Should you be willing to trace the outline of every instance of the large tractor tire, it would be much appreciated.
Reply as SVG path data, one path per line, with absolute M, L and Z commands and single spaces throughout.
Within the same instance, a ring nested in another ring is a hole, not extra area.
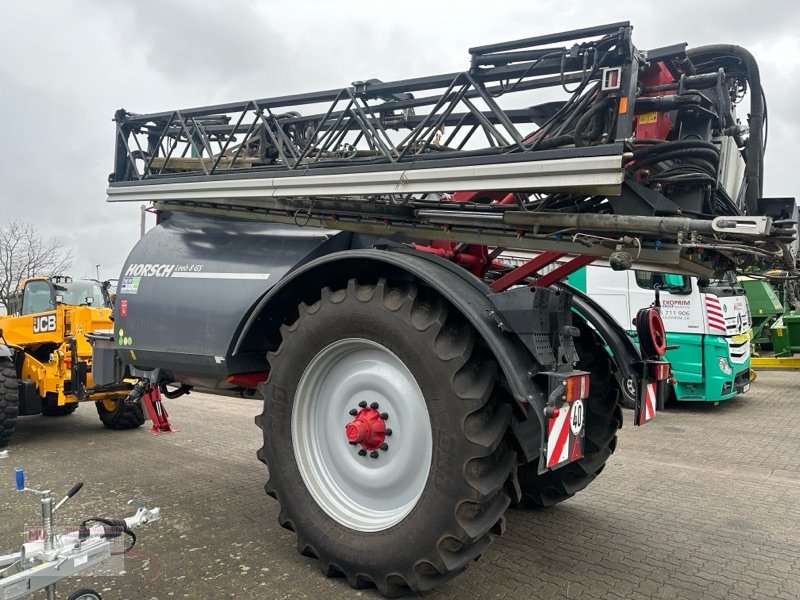
M 48 393 L 42 408 L 42 415 L 49 417 L 56 417 L 65 416 L 73 414 L 78 407 L 78 403 L 70 403 L 59 406 L 57 403 L 57 395 Z
M 17 377 L 13 362 L 9 358 L 0 358 L 0 448 L 5 447 L 13 434 L 18 416 L 19 403 Z
M 257 455 L 269 468 L 266 492 L 280 502 L 279 524 L 295 532 L 300 553 L 318 559 L 322 572 L 328 576 L 344 576 L 354 589 L 374 585 L 386 597 L 427 590 L 459 573 L 482 553 L 501 527 L 510 500 L 505 487 L 516 465 L 516 455 L 503 443 L 512 410 L 494 394 L 498 368 L 470 326 L 431 290 L 411 284 L 391 285 L 384 280 L 369 285 L 350 280 L 345 290 L 322 289 L 321 299 L 310 306 L 300 304 L 298 320 L 283 328 L 280 348 L 268 356 L 271 368 L 269 381 L 263 386 L 264 412 L 255 420 L 263 432 L 264 444 Z
M 107 400 L 95 402 L 98 414 L 104 426 L 110 429 L 119 430 L 132 429 L 141 426 L 145 421 L 142 406 L 138 403 L 126 403 L 122 400 Z
M 585 401 L 586 419 L 584 458 L 555 470 L 538 475 L 538 460 L 520 466 L 517 471 L 522 497 L 521 501 L 517 504 L 517 508 L 544 508 L 566 500 L 585 488 L 602 472 L 608 459 L 616 448 L 618 430 L 622 425 L 622 413 L 619 401 L 621 394 L 616 378 L 612 375 L 610 361 L 596 335 L 586 328 L 582 328 L 580 337 L 575 342 L 580 360 L 576 368 L 590 372 L 590 394 Z

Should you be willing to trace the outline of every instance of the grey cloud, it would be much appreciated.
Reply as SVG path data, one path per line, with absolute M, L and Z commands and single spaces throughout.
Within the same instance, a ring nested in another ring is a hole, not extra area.
M 0 107 L 2 134 L 0 149 L 0 202 L 4 215 L 36 222 L 46 235 L 59 235 L 74 246 L 77 275 L 92 273 L 99 262 L 106 277 L 118 270 L 138 235 L 138 206 L 105 204 L 106 176 L 111 167 L 114 133 L 111 117 L 118 107 L 145 112 L 343 86 L 354 80 L 375 77 L 387 80 L 467 68 L 469 46 L 621 20 L 634 22 L 634 41 L 643 49 L 686 40 L 692 45 L 732 43 L 751 48 L 759 59 L 770 106 L 770 146 L 768 150 L 766 193 L 777 195 L 796 195 L 793 158 L 800 129 L 795 115 L 800 75 L 800 4 L 791 1 L 754 3 L 748 0 L 717 2 L 625 3 L 603 0 L 567 3 L 554 0 L 491 2 L 441 2 L 410 0 L 401 3 L 315 0 L 228 1 L 200 0 L 81 0 L 71 3 L 44 0 L 36 3 L 7 3 L 0 25 Z

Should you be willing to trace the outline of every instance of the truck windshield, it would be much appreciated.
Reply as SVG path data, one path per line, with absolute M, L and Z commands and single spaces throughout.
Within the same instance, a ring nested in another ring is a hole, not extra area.
M 698 280 L 698 286 L 703 293 L 713 293 L 719 296 L 729 296 L 744 295 L 744 289 L 738 281 L 736 274 L 732 271 L 727 271 L 721 278 L 707 279 L 702 278 Z
M 635 279 L 638 286 L 645 289 L 654 289 L 657 287 L 662 290 L 677 294 L 687 294 L 691 293 L 691 283 L 689 278 L 682 275 L 659 273 L 635 270 Z
M 70 282 L 59 283 L 55 285 L 56 293 L 62 296 L 61 302 L 64 304 L 77 306 L 86 304 L 97 307 L 102 307 L 111 308 L 111 305 L 100 283 L 92 280 L 75 280 Z
M 738 283 L 736 275 L 733 271 L 726 271 L 724 275 L 720 278 L 714 278 L 709 280 L 708 285 L 713 286 L 735 285 Z

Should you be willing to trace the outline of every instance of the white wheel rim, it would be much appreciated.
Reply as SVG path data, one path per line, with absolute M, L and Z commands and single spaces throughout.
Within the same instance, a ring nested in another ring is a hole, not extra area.
M 337 341 L 321 350 L 310 362 L 302 375 L 295 394 L 291 423 L 293 450 L 304 483 L 317 504 L 334 520 L 351 529 L 366 532 L 383 531 L 402 521 L 416 505 L 425 489 L 432 458 L 432 433 L 426 402 L 415 378 L 402 361 L 386 347 L 366 339 L 349 338 Z M 360 446 L 348 443 L 344 427 L 354 419 L 350 412 L 362 402 L 378 402 L 380 412 L 389 414 L 384 424 L 393 431 L 386 439 L 388 450 L 378 450 L 378 458 L 358 455 Z

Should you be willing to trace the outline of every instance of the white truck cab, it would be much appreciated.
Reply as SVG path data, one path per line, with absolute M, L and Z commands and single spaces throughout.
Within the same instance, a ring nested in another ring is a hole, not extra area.
M 724 279 L 711 281 L 688 276 L 632 270 L 626 271 L 615 271 L 606 266 L 591 265 L 569 277 L 569 283 L 598 301 L 618 322 L 632 333 L 634 329 L 632 323 L 638 309 L 652 303 L 656 286 L 660 290 L 661 312 L 667 334 L 668 349 L 667 354 L 675 378 L 674 391 L 677 400 L 710 401 L 726 400 L 749 389 L 750 375 L 750 315 L 744 291 L 732 274 Z

